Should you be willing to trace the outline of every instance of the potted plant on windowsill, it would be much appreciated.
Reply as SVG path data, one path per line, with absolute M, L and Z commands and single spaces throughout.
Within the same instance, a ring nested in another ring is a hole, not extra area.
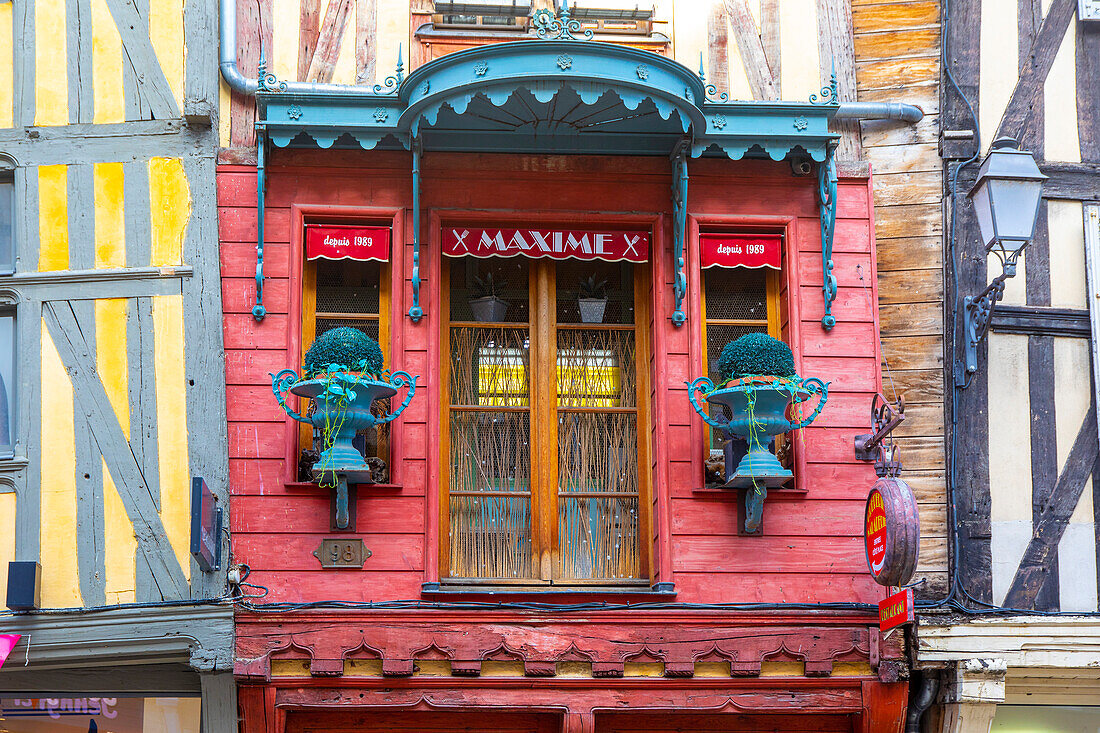
M 599 280 L 593 275 L 581 281 L 579 287 L 578 306 L 582 323 L 603 323 L 608 300 L 607 295 L 607 280 Z
M 505 320 L 509 305 L 507 301 L 499 297 L 497 291 L 498 285 L 493 276 L 493 272 L 489 271 L 482 277 L 474 276 L 473 281 L 475 297 L 468 301 L 474 318 L 477 322 L 501 322 Z
M 391 374 L 383 369 L 383 354 L 377 342 L 359 329 L 343 327 L 327 331 L 317 338 L 304 356 L 302 378 L 293 370 L 287 368 L 272 376 L 272 390 L 282 409 L 294 419 L 311 425 L 321 433 L 320 457 L 313 467 L 313 476 L 320 486 L 335 489 L 337 528 L 346 529 L 348 525 L 348 483 L 369 483 L 372 479 L 372 467 L 352 443 L 357 431 L 395 419 L 409 404 L 415 393 L 417 379 L 402 371 Z M 401 387 L 407 387 L 406 397 L 394 413 L 380 415 L 371 411 L 373 402 L 394 396 Z M 287 406 L 286 392 L 315 401 L 315 409 L 306 417 Z
M 746 492 L 746 531 L 751 533 L 759 530 L 763 502 L 768 488 L 781 486 L 793 477 L 793 473 L 784 467 L 768 447 L 774 436 L 805 427 L 814 421 L 826 404 L 829 385 L 816 378 L 803 379 L 796 374 L 790 346 L 765 334 L 754 333 L 743 336 L 724 347 L 718 363 L 718 386 L 704 376 L 689 384 L 689 398 L 694 408 L 708 424 L 746 442 L 748 450 L 732 474 L 727 476 L 727 487 L 752 489 Z M 700 393 L 711 406 L 722 408 L 714 412 L 728 416 L 725 420 L 712 417 L 697 401 Z M 819 397 L 816 407 L 808 417 L 803 417 L 806 404 L 815 394 Z

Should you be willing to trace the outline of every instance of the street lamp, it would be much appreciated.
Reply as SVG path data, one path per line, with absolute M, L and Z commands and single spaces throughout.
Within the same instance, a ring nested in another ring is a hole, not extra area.
M 977 216 L 981 237 L 987 253 L 995 254 L 1002 265 L 1002 273 L 978 296 L 968 296 L 964 299 L 965 371 L 970 374 L 977 372 L 977 347 L 987 332 L 995 304 L 1002 298 L 1006 280 L 1015 276 L 1017 259 L 1034 234 L 1043 182 L 1047 177 L 1040 172 L 1031 153 L 1018 149 L 1016 139 L 1004 137 L 994 141 L 988 154 L 980 167 L 975 185 L 968 194 Z

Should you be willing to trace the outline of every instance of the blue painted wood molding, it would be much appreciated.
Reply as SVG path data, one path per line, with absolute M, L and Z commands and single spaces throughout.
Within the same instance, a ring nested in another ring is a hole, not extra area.
M 261 68 L 257 128 L 274 148 L 293 146 L 412 150 L 415 145 L 414 198 L 419 209 L 419 152 L 496 152 L 575 154 L 662 155 L 673 159 L 675 224 L 678 249 L 676 311 L 671 317 L 678 326 L 687 321 L 682 307 L 683 241 L 686 218 L 688 158 L 706 157 L 763 157 L 779 161 L 791 156 L 810 158 L 828 170 L 829 148 L 838 137 L 827 128 L 838 107 L 834 86 L 825 88 L 808 102 L 708 101 L 708 89 L 702 76 L 671 59 L 650 52 L 602 42 L 556 39 L 530 40 L 483 46 L 443 56 L 404 76 L 399 54 L 397 73 L 369 91 L 349 86 L 347 94 L 332 90 L 292 91 Z M 408 315 L 417 322 L 423 314 L 419 301 L 419 281 L 414 275 L 414 303 Z M 835 197 L 821 206 L 823 236 L 827 217 L 835 212 Z M 413 258 L 419 262 L 419 213 L 415 211 Z M 262 264 L 256 276 L 262 284 Z

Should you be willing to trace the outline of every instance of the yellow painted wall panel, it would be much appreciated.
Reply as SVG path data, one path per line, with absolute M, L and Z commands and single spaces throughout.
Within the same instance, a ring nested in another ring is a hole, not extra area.
M 815 0 L 780 0 L 781 99 L 803 101 L 821 88 L 820 61 L 818 50 L 817 8 Z
M 128 299 L 100 299 L 95 301 L 95 308 L 97 343 L 96 356 L 98 373 L 124 434 L 128 441 L 130 433 L 127 354 L 127 333 Z
M 997 426 L 990 432 L 989 449 L 989 482 L 991 489 L 991 521 L 1032 521 L 1032 481 L 1030 439 L 1030 408 L 1028 350 L 1028 336 L 990 332 L 988 336 L 988 389 L 991 396 L 988 417 L 990 426 Z
M 67 166 L 63 165 L 39 166 L 39 184 L 38 188 L 39 208 L 39 270 L 69 270 L 68 218 L 67 201 Z
M 189 187 L 182 161 L 177 158 L 152 158 L 149 163 L 149 175 L 152 241 L 151 264 L 155 266 L 179 265 L 182 261 L 182 244 L 191 210 L 191 201 Z
M 15 532 L 16 510 L 16 494 L 12 491 L 0 493 L 0 588 L 7 588 L 7 574 L 8 562 L 15 561 Z
M 1063 467 L 1090 406 L 1092 390 L 1091 383 L 1090 348 L 1089 339 L 1067 338 L 1054 338 L 1054 362 L 1055 382 L 1054 386 L 1056 447 L 1059 470 Z M 1094 521 L 1091 477 L 1086 481 L 1081 497 L 1070 519 L 1070 523 L 1090 523 Z
M 185 363 L 184 358 L 182 295 L 172 295 L 153 298 L 154 360 L 156 375 L 156 398 L 159 434 L 163 437 L 158 442 L 161 490 L 161 518 L 167 535 L 186 577 L 190 578 L 190 477 L 188 463 Z
M 75 451 L 73 389 L 59 355 L 46 327 L 43 322 L 41 360 L 41 443 L 50 449 L 42 451 L 40 502 L 41 513 L 40 532 L 42 577 L 41 602 L 44 608 L 74 607 L 83 605 L 78 576 L 75 464 Z
M 131 603 L 136 601 L 136 561 L 137 543 L 134 530 L 112 477 L 104 462 L 103 467 L 104 524 L 104 542 L 105 596 L 107 604 Z
M 92 51 L 92 71 L 94 98 L 94 122 L 98 124 L 125 122 L 125 105 L 123 81 L 123 60 L 121 39 L 105 0 L 91 0 L 93 36 Z
M 122 163 L 100 163 L 94 165 L 95 252 L 95 267 L 100 268 L 120 268 L 126 266 L 124 208 L 124 169 Z
M 355 2 L 352 6 L 348 14 L 341 43 L 333 72 L 333 82 L 340 84 L 355 84 L 356 72 L 355 49 L 356 21 L 355 12 Z
M 14 126 L 14 111 L 13 46 L 10 41 L 13 37 L 13 9 L 14 3 L 0 3 L 0 39 L 4 39 L 5 43 L 0 43 L 0 128 L 9 128 Z M 4 570 L 0 572 L 6 573 L 6 565 Z
M 271 69 L 280 80 L 296 80 L 299 43 L 300 11 L 300 0 L 273 0 L 273 48 L 271 52 Z M 353 20 L 351 24 L 354 28 L 354 16 Z
M 36 38 L 35 43 L 35 97 L 36 105 L 35 124 L 40 126 L 55 125 L 65 125 L 69 123 L 66 41 L 66 0 L 37 0 L 34 4 Z
M 980 103 L 979 110 L 980 142 L 983 150 L 990 144 L 1018 78 L 1018 32 L 1017 23 L 1018 13 L 1016 0 L 981 0 L 979 92 Z
M 1078 201 L 1052 200 L 1048 202 L 1048 235 L 1050 254 L 1051 306 L 1084 309 L 1088 309 L 1085 259 L 1084 216 L 1082 203 Z
M 183 0 L 156 0 L 149 4 L 149 16 L 150 38 L 161 67 L 174 94 L 179 108 L 183 109 L 184 67 L 183 24 Z
M 222 147 L 229 147 L 231 140 L 231 93 L 229 88 L 225 81 L 221 79 L 219 73 L 219 112 L 218 131 L 219 145 Z
M 376 80 L 381 80 L 394 73 L 398 52 L 398 45 L 402 47 L 402 53 L 406 73 L 410 72 L 410 22 L 409 3 L 398 0 L 377 0 L 376 23 L 377 46 L 376 65 Z
M 1044 157 L 1049 160 L 1080 162 L 1081 158 L 1078 126 L 1077 121 L 1075 50 L 1076 44 L 1076 24 L 1071 21 L 1044 83 Z

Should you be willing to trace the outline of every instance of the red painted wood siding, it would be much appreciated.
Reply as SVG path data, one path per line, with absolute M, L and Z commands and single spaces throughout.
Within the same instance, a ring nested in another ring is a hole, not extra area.
M 688 242 L 688 325 L 673 328 L 670 178 L 666 160 L 599 157 L 475 156 L 428 154 L 423 159 L 422 304 L 427 315 L 418 325 L 409 321 L 412 234 L 410 157 L 399 153 L 280 151 L 273 153 L 267 184 L 264 303 L 270 314 L 259 324 L 249 314 L 254 295 L 256 193 L 254 168 L 222 165 L 218 173 L 234 555 L 253 569 L 252 579 L 272 589 L 267 601 L 408 599 L 420 597 L 421 582 L 437 580 L 439 314 L 436 293 L 440 264 L 435 223 L 455 209 L 494 210 L 514 222 L 517 212 L 578 222 L 612 213 L 660 223 L 654 243 L 651 342 L 653 494 L 652 528 L 654 580 L 674 582 L 683 602 L 792 601 L 878 601 L 883 595 L 866 570 L 860 533 L 863 502 L 875 477 L 870 465 L 854 460 L 852 437 L 867 430 L 867 410 L 880 381 L 872 209 L 868 179 L 841 179 L 834 252 L 840 293 L 832 309 L 839 322 L 830 333 L 822 329 L 820 234 L 814 177 L 791 177 L 787 164 L 755 161 L 695 160 L 690 162 L 689 211 L 696 224 L 765 224 L 785 231 L 784 333 L 792 341 L 800 374 L 832 381 L 829 404 L 816 423 L 797 438 L 799 484 L 808 491 L 804 498 L 773 498 L 765 504 L 764 537 L 738 537 L 736 495 L 701 494 L 703 424 L 689 406 L 685 382 L 701 374 L 697 242 Z M 311 553 L 329 531 L 326 492 L 286 485 L 293 469 L 285 459 L 294 423 L 282 416 L 270 394 L 268 373 L 298 365 L 297 280 L 300 241 L 293 235 L 303 207 L 370 207 L 404 211 L 395 228 L 391 367 L 420 375 L 422 385 L 408 411 L 394 424 L 393 477 L 400 490 L 361 491 L 358 501 L 359 530 L 372 554 L 361 571 L 321 571 Z

